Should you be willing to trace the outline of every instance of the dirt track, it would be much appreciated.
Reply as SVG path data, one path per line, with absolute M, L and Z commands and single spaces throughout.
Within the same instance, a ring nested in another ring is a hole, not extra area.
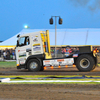
M 25 85 L 0 85 L 0 100 L 100 100 L 100 85 L 68 85 L 70 84 L 60 85 L 44 84 L 37 84 L 31 85 L 27 84 Z
M 100 67 L 94 68 L 96 69 L 91 72 L 80 72 L 76 69 L 78 68 L 74 68 L 70 67 L 72 68 L 68 68 L 56 69 L 47 69 L 43 71 L 39 72 L 30 72 L 27 70 L 20 70 L 19 68 L 19 70 L 15 68 L 0 68 L 0 75 L 100 75 Z
M 4 84 L 0 84 L 0 100 L 100 100 L 100 85 L 85 85 L 69 84 L 37 84 Z M 100 67 L 97 67 L 94 71 L 90 72 L 79 72 L 76 68 L 72 68 L 56 69 L 50 70 L 52 69 L 46 70 L 45 70 L 42 72 L 30 72 L 27 70 L 18 70 L 15 68 L 0 68 L 0 75 L 100 75 Z

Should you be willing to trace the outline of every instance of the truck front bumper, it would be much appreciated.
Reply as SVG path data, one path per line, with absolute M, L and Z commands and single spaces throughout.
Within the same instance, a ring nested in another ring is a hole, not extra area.
M 26 66 L 24 65 L 21 65 L 17 66 L 17 69 L 26 69 Z
M 21 67 L 19 66 L 17 66 L 17 69 L 21 69 Z

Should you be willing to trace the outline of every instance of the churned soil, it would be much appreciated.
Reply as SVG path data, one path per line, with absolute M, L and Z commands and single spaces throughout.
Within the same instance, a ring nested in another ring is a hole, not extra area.
M 100 74 L 100 67 L 96 67 L 93 71 L 89 72 L 79 72 L 77 68 L 75 67 L 71 67 L 67 68 L 61 68 L 51 69 L 47 69 L 43 71 L 35 72 L 30 72 L 26 69 L 25 71 L 25 69 L 23 70 L 15 68 L 0 68 L 0 75 L 90 75 L 99 76 Z
M 85 85 L 69 84 L 4 84 L 2 85 L 1 83 L 0 88 L 0 100 L 100 100 L 100 85 Z
M 100 85 L 89 85 L 71 84 L 39 84 L 12 84 L 8 83 L 10 84 L 0 84 L 0 100 L 100 100 Z M 96 75 L 100 75 L 100 67 L 94 68 L 96 69 L 91 72 L 80 72 L 75 68 L 69 67 L 71 68 L 56 69 L 50 70 L 52 69 L 47 69 L 42 72 L 30 72 L 27 70 L 18 70 L 15 68 L 0 68 L 0 75 Z

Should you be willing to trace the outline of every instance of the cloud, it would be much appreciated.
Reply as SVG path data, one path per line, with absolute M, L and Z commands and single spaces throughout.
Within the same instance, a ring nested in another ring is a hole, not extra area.
M 100 9 L 100 0 L 94 0 L 92 4 L 89 6 L 88 5 L 89 10 L 94 11 L 96 11 Z
M 77 6 L 82 6 L 82 7 L 86 6 L 89 2 L 91 0 L 68 0 L 74 4 L 74 6 L 79 7 Z
M 100 0 L 68 0 L 76 7 L 87 7 L 90 11 L 95 12 L 93 11 L 98 11 L 100 8 Z

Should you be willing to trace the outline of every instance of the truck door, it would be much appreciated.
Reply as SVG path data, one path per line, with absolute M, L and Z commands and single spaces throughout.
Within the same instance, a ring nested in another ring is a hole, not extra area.
M 28 57 L 29 56 L 31 55 L 31 47 L 30 40 L 29 36 L 22 36 L 24 37 L 20 37 L 19 40 L 19 44 L 16 50 L 16 55 L 17 53 L 16 57 L 17 55 L 17 63 L 22 64 L 24 64 L 26 60 Z

